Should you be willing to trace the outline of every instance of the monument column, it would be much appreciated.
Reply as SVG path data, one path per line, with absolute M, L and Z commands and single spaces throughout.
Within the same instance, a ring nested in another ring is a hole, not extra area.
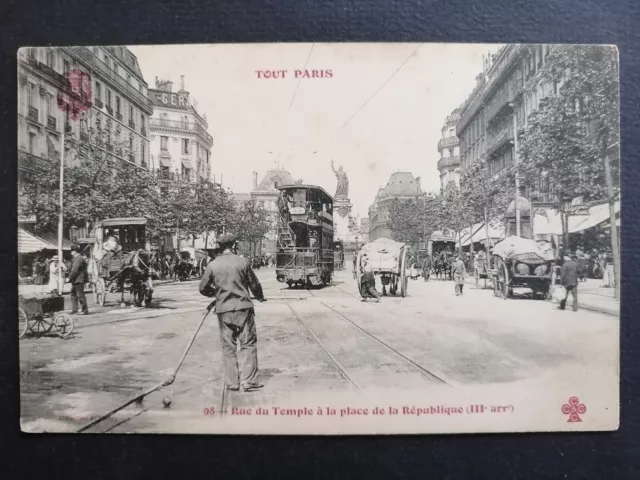
M 342 241 L 346 243 L 351 240 L 350 235 L 349 228 L 352 205 L 348 196 L 348 190 L 349 184 L 347 175 L 342 166 L 336 170 L 332 159 L 331 165 L 337 179 L 337 183 L 336 192 L 334 197 L 333 214 L 334 239 Z

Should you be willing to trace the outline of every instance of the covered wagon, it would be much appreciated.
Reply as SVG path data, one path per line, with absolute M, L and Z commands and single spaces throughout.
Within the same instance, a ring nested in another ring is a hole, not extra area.
M 389 286 L 390 293 L 395 295 L 400 287 L 400 293 L 402 297 L 406 297 L 408 284 L 407 277 L 407 261 L 408 247 L 405 243 L 396 242 L 387 238 L 379 238 L 374 241 L 364 245 L 357 254 L 356 261 L 358 280 L 367 266 L 371 266 L 373 274 L 380 276 L 383 287 L 383 294 L 386 293 L 386 287 Z

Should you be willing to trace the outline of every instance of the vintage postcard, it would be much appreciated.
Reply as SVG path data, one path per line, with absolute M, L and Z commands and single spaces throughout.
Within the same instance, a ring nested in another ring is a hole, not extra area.
M 287 44 L 25 47 L 18 50 L 18 224 L 21 427 L 24 432 L 235 434 L 401 434 L 616 430 L 619 424 L 620 245 L 620 150 L 618 49 L 610 45 L 505 44 L 311 43 Z

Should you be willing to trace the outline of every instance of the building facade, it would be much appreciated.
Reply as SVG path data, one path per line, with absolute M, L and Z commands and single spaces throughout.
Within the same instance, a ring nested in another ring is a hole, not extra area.
M 375 198 L 373 203 L 369 208 L 369 214 L 368 218 L 369 228 L 369 241 L 374 241 L 380 237 L 391 238 L 392 234 L 389 226 L 390 220 L 390 208 L 394 200 L 408 200 L 422 197 L 424 193 L 421 188 L 420 177 L 414 177 L 411 172 L 395 172 L 390 177 L 386 185 L 380 188 Z
M 446 119 L 441 131 L 441 138 L 438 143 L 438 150 L 440 157 L 437 166 L 440 173 L 440 183 L 441 191 L 444 191 L 449 183 L 454 182 L 458 187 L 460 182 L 460 153 L 459 140 L 456 134 L 456 125 L 460 117 L 460 109 L 455 109 Z
M 558 91 L 562 83 L 550 85 L 542 80 L 539 74 L 544 65 L 552 45 L 540 45 L 511 44 L 501 48 L 496 54 L 486 56 L 483 61 L 483 71 L 478 75 L 476 87 L 461 108 L 460 117 L 456 126 L 460 144 L 460 162 L 462 175 L 478 162 L 486 162 L 486 172 L 490 182 L 497 182 L 504 176 L 513 174 L 517 152 L 518 138 L 524 133 L 529 115 L 537 109 L 543 98 Z M 556 196 L 552 182 L 542 175 L 534 185 L 521 186 L 519 203 L 529 205 L 529 199 L 542 203 L 553 202 Z M 522 235 L 530 238 L 532 234 L 529 218 L 530 208 L 523 209 Z M 514 234 L 514 216 L 512 207 L 507 213 L 507 235 Z M 513 188 L 515 199 L 515 182 Z
M 90 150 L 94 162 L 121 162 L 143 169 L 148 169 L 149 153 L 148 123 L 153 108 L 147 97 L 147 86 L 136 57 L 125 46 L 107 47 L 29 47 L 18 50 L 18 182 L 31 182 L 33 173 L 46 167 L 48 162 L 61 153 L 64 133 L 66 147 L 64 158 L 65 166 L 76 166 L 88 159 Z M 87 233 L 83 226 L 68 232 L 69 238 L 86 237 Z
M 184 77 L 182 77 L 180 90 L 173 93 L 173 82 L 156 78 L 155 89 L 149 89 L 149 98 L 154 107 L 154 112 L 150 122 L 151 144 L 151 169 L 166 177 L 171 177 L 178 175 L 192 182 L 201 181 L 211 181 L 211 149 L 213 145 L 213 138 L 208 132 L 208 125 L 205 114 L 198 111 L 196 102 L 184 88 Z
M 90 144 L 103 152 L 105 159 L 111 158 L 142 168 L 148 168 L 149 154 L 148 124 L 153 108 L 147 96 L 147 86 L 136 57 L 125 46 L 107 47 L 30 47 L 20 49 L 18 53 L 18 143 L 20 179 L 25 180 L 29 172 L 46 162 L 55 149 L 56 155 L 61 152 L 62 133 L 81 144 Z M 76 165 L 82 160 L 78 154 L 74 156 L 65 154 L 65 165 Z

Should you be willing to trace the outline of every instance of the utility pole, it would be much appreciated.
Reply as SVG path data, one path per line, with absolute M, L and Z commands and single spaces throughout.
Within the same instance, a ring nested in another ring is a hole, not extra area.
M 515 197 L 514 204 L 515 212 L 516 232 L 516 236 L 521 237 L 521 224 L 519 202 L 519 197 L 520 183 L 519 179 L 518 156 L 517 122 L 515 104 L 513 108 L 512 121 L 513 128 L 514 148 L 514 155 L 515 177 Z
M 608 132 L 603 135 L 602 146 L 602 153 L 604 158 L 605 176 L 609 208 L 611 236 L 611 243 L 613 259 L 614 275 L 614 298 L 619 298 L 620 294 L 621 281 L 620 270 L 620 256 L 615 208 L 615 200 L 612 180 L 611 175 L 609 156 L 607 151 L 610 147 L 607 145 L 609 136 Z
M 62 296 L 64 288 L 64 276 L 62 267 L 63 263 L 63 231 L 64 227 L 63 218 L 63 197 L 64 175 L 64 166 L 65 136 L 64 127 L 61 136 L 60 170 L 59 191 L 59 211 L 58 234 L 58 294 Z

